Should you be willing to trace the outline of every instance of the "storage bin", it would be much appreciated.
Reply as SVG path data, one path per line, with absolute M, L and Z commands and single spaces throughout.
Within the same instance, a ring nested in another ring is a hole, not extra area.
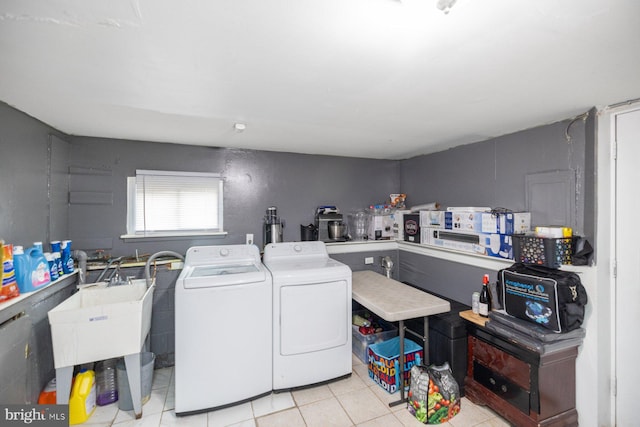
M 563 265 L 572 264 L 573 249 L 575 245 L 575 237 L 561 238 L 544 238 L 522 234 L 514 234 L 512 238 L 514 253 L 514 261 L 529 264 L 541 265 L 552 268 L 557 268 Z
M 384 331 L 373 334 L 361 334 L 358 326 L 352 324 L 352 351 L 363 363 L 368 363 L 368 354 L 367 352 L 369 345 L 385 341 L 397 336 L 398 332 L 397 328 L 392 324 L 381 319 L 376 321 L 383 329 Z M 358 314 L 355 311 L 354 314 Z
M 154 352 L 142 352 L 140 356 L 141 370 L 140 369 L 142 404 L 145 404 L 150 398 L 152 387 L 153 374 L 155 358 Z M 123 410 L 134 410 L 133 403 L 126 369 L 124 359 L 120 359 L 117 364 L 118 409 Z
M 370 345 L 368 349 L 368 369 L 369 377 L 389 393 L 393 394 L 398 390 L 399 374 L 400 338 L 395 337 L 391 339 L 383 342 Z M 411 340 L 404 338 L 404 350 L 405 358 L 403 383 L 405 390 L 408 389 L 410 382 L 410 370 L 413 365 L 418 364 L 423 360 L 423 348 Z

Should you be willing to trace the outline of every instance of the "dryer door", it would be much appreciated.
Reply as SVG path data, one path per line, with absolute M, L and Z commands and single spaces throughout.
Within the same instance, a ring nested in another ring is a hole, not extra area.
M 347 280 L 339 280 L 327 282 L 287 286 L 280 287 L 280 354 L 285 356 L 319 351 L 346 345 L 350 331 L 351 297 Z

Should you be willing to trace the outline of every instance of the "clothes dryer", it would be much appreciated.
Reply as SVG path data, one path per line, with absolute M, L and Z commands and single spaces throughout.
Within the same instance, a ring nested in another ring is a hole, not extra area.
M 259 249 L 255 245 L 193 246 L 187 251 L 184 267 L 175 285 L 175 413 L 180 415 L 211 410 L 241 403 L 272 392 L 272 282 L 270 274 L 261 262 Z
M 301 387 L 349 376 L 352 371 L 351 303 L 352 273 L 349 267 L 329 257 L 324 243 L 320 241 L 274 243 L 265 245 L 263 262 L 272 274 L 273 286 L 273 389 L 277 391 Z

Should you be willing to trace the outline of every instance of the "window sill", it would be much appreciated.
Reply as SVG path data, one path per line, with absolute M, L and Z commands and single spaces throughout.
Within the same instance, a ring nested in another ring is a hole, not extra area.
M 182 240 L 190 238 L 223 238 L 227 236 L 228 232 L 222 231 L 220 232 L 213 232 L 191 233 L 163 233 L 144 235 L 121 235 L 120 238 L 125 241 L 150 241 L 173 240 Z

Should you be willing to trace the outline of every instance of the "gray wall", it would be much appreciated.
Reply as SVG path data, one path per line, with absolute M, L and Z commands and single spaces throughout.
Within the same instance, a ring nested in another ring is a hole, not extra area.
M 572 214 L 574 233 L 586 237 L 593 246 L 595 233 L 595 110 L 591 110 L 586 120 L 571 119 L 428 155 L 416 157 L 401 161 L 400 178 L 402 191 L 408 195 L 407 206 L 435 201 L 444 206 L 480 206 L 499 207 L 520 211 L 527 209 L 526 188 L 527 176 L 534 177 L 547 173 L 566 172 L 575 177 L 575 190 L 573 204 L 575 210 Z M 400 280 L 469 305 L 472 292 L 480 290 L 483 273 L 489 273 L 492 281 L 496 280 L 496 272 L 439 259 L 403 252 L 400 257 Z M 532 215 L 532 225 L 550 225 L 544 216 Z M 530 207 L 541 213 L 553 211 L 559 206 L 542 205 Z M 558 189 L 550 185 L 551 190 Z
M 399 259 L 400 281 L 412 284 L 426 291 L 443 296 L 470 306 L 472 293 L 481 290 L 483 274 L 490 274 L 490 281 L 495 281 L 497 276 L 494 271 L 488 271 L 479 267 L 461 264 L 454 262 L 425 256 L 409 252 L 401 251 Z
M 383 201 L 392 193 L 399 191 L 399 161 L 393 161 L 202 147 L 170 144 L 77 137 L 71 139 L 70 162 L 71 171 L 70 190 L 72 194 L 97 193 L 99 197 L 87 197 L 71 203 L 69 211 L 69 229 L 74 248 L 88 250 L 103 249 L 115 256 L 134 254 L 136 249 L 150 253 L 161 250 L 173 250 L 184 254 L 190 246 L 202 244 L 236 244 L 245 242 L 245 234 L 253 233 L 256 244 L 262 245 L 262 224 L 266 209 L 270 206 L 277 206 L 280 217 L 285 220 L 284 241 L 300 240 L 300 225 L 313 222 L 316 206 L 328 204 L 336 205 L 345 213 Z M 135 175 L 135 169 L 178 170 L 221 173 L 224 178 L 224 228 L 230 233 L 223 238 L 158 240 L 150 241 L 122 241 L 119 236 L 126 233 L 126 177 Z M 104 202 L 95 203 L 98 198 Z
M 483 206 L 507 208 L 517 212 L 527 210 L 526 195 L 527 191 L 526 180 L 544 173 L 567 172 L 574 176 L 575 193 L 573 203 L 575 211 L 571 212 L 573 224 L 549 224 L 546 217 L 532 216 L 533 225 L 571 225 L 575 233 L 586 237 L 593 243 L 593 184 L 595 180 L 594 163 L 594 130 L 592 113 L 589 123 L 589 150 L 587 151 L 586 123 L 582 120 L 567 120 L 427 155 L 403 160 L 400 167 L 400 186 L 408 196 L 408 206 L 435 201 L 444 206 Z M 541 212 L 555 211 L 559 206 L 533 206 L 529 209 Z M 591 202 L 586 212 L 585 199 Z
M 0 102 L 0 238 L 10 243 L 31 246 L 34 241 L 46 241 L 62 239 L 67 233 L 67 219 L 68 215 L 65 190 L 60 191 L 61 186 L 66 186 L 67 175 L 66 156 L 68 145 L 64 140 L 65 136 L 39 121 Z
M 400 259 L 398 250 L 385 250 L 381 251 L 366 251 L 354 253 L 336 254 L 332 254 L 330 257 L 349 266 L 352 271 L 373 271 L 386 276 L 386 271 L 381 264 L 382 258 L 389 256 L 393 263 L 393 267 L 390 272 L 392 278 L 399 281 L 400 275 Z M 367 257 L 373 258 L 373 264 L 365 264 L 365 258 L 369 258 Z

